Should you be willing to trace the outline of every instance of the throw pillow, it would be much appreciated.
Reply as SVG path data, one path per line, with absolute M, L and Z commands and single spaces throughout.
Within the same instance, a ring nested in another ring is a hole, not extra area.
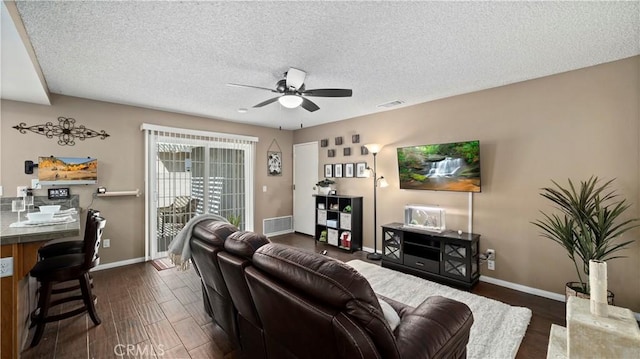
M 378 298 L 380 306 L 383 312 L 383 314 L 389 325 L 390 326 L 392 331 L 395 331 L 400 322 L 400 318 L 397 312 L 385 301 L 379 298 Z

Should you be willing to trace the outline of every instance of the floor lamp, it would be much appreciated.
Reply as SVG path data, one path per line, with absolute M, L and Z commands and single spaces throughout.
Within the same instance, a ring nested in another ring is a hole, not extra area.
M 378 144 L 368 144 L 364 146 L 373 154 L 373 169 L 368 168 L 372 173 L 374 188 L 374 252 L 367 255 L 367 259 L 374 260 L 380 260 L 383 256 L 377 252 L 377 190 L 378 186 L 383 187 L 389 186 L 383 176 L 377 178 L 377 172 L 376 157 L 380 150 L 381 150 L 382 146 Z

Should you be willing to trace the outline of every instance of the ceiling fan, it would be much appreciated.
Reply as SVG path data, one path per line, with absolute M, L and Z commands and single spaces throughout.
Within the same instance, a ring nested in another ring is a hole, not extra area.
M 234 87 L 242 87 L 266 90 L 280 95 L 262 102 L 252 107 L 258 108 L 277 101 L 286 108 L 295 108 L 299 106 L 312 113 L 320 108 L 316 104 L 304 97 L 310 96 L 323 97 L 352 97 L 352 89 L 316 89 L 306 90 L 304 82 L 306 76 L 306 72 L 291 67 L 284 75 L 284 79 L 279 80 L 276 84 L 275 90 L 263 87 L 248 85 L 229 83 L 226 85 Z

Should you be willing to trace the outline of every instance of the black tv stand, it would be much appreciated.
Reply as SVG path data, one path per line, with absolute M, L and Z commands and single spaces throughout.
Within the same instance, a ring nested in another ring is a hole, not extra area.
M 397 223 L 391 223 L 382 226 L 382 266 L 415 275 L 435 281 L 468 289 L 472 288 L 479 281 L 479 234 L 467 233 L 458 234 L 454 231 L 445 231 L 441 233 L 433 232 Z

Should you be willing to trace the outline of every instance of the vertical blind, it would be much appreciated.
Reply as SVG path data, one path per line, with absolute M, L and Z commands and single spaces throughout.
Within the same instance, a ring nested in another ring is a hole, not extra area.
M 159 239 L 151 247 L 152 252 L 163 252 L 172 237 L 160 240 L 158 232 L 158 210 L 164 211 L 184 199 L 191 199 L 197 204 L 190 215 L 209 213 L 217 214 L 226 218 L 236 217 L 240 219 L 239 227 L 248 230 L 253 230 L 254 206 L 254 170 L 256 137 L 212 132 L 190 130 L 146 124 L 140 128 L 145 132 L 146 154 L 145 168 L 146 182 L 146 206 L 148 229 L 147 238 L 155 237 Z M 162 235 L 168 233 L 176 235 L 170 231 L 165 232 L 166 227 L 162 227 Z M 174 224 L 173 229 L 180 230 Z

